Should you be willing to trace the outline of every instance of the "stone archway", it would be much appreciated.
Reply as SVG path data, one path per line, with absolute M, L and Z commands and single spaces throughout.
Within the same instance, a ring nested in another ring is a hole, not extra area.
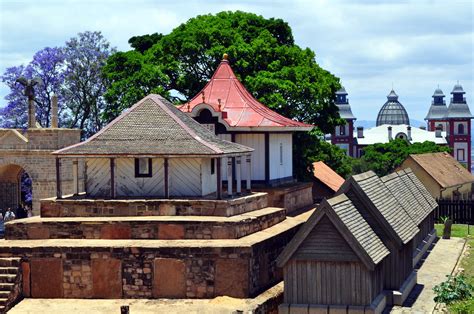
M 8 164 L 6 165 L 0 165 L 0 209 L 12 208 L 15 211 L 21 203 L 25 201 L 24 197 L 21 190 L 22 184 L 21 180 L 24 173 L 27 173 L 30 178 L 33 177 L 27 172 L 25 168 L 17 164 Z M 31 189 L 34 189 L 34 185 L 32 185 Z

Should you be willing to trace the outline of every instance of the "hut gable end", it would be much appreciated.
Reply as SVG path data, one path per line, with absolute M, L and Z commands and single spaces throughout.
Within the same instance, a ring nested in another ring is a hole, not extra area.
M 351 248 L 347 242 L 327 216 L 328 215 L 324 215 L 317 224 L 317 225 L 303 241 L 294 254 L 294 258 L 301 260 L 337 261 L 360 261 L 355 252 Z

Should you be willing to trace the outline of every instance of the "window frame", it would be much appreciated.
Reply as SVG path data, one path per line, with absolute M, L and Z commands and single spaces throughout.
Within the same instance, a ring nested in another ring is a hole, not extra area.
M 465 150 L 461 148 L 458 148 L 456 153 L 457 161 L 465 162 L 466 161 L 465 158 L 466 157 L 465 154 Z M 459 158 L 460 154 L 461 151 L 462 153 L 463 159 L 461 159 Z
M 135 177 L 137 178 L 141 178 L 152 177 L 153 172 L 152 165 L 152 158 L 142 157 L 138 158 L 135 158 Z M 140 170 L 140 159 L 148 159 L 148 172 L 146 173 L 141 173 Z

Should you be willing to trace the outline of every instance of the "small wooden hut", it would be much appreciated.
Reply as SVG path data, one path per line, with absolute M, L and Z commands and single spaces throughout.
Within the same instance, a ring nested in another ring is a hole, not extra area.
M 329 313 L 342 310 L 355 311 L 363 313 L 382 313 L 386 303 L 386 297 L 384 293 L 383 270 L 383 262 L 389 254 L 389 250 L 373 229 L 346 195 L 342 194 L 329 200 L 324 200 L 299 231 L 277 259 L 278 266 L 283 268 L 284 274 L 284 302 L 279 309 L 279 313 Z
M 437 205 L 435 201 L 426 189 L 409 168 L 408 169 L 395 172 L 381 178 L 382 181 L 392 193 L 412 219 L 420 230 L 414 240 L 413 265 L 416 265 L 423 255 L 427 250 L 434 240 L 436 236 L 436 231 L 434 228 L 434 211 Z
M 53 152 L 57 157 L 57 197 L 62 198 L 60 170 L 60 158 L 72 158 L 74 167 L 75 194 L 81 192 L 77 179 L 78 175 L 77 158 L 86 160 L 84 192 L 86 196 L 94 198 L 131 198 L 136 197 L 159 198 L 186 197 L 222 197 L 222 181 L 221 162 L 222 158 L 235 158 L 237 165 L 235 172 L 237 179 L 237 193 L 241 193 L 241 179 L 247 181 L 247 190 L 251 188 L 251 158 L 252 148 L 220 139 L 207 129 L 159 95 L 148 95 L 89 139 L 78 144 Z M 242 173 L 242 163 L 247 163 L 246 173 Z
M 413 271 L 413 247 L 414 239 L 420 230 L 407 212 L 381 180 L 374 172 L 370 171 L 357 175 L 353 176 L 346 180 L 338 192 L 338 194 L 344 193 L 350 199 L 357 209 L 389 250 L 391 254 L 384 262 L 384 288 L 393 292 L 387 300 L 387 304 L 392 304 L 401 305 L 404 301 L 416 283 L 416 272 Z

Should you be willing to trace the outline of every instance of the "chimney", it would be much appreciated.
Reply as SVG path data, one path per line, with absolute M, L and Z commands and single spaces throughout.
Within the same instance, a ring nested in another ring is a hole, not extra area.
M 411 133 L 411 126 L 407 126 L 407 135 L 408 141 L 411 141 L 412 140 Z
M 419 128 L 422 130 L 426 130 L 426 126 L 420 126 Z
M 442 133 L 440 132 L 442 132 L 442 128 L 439 126 L 437 126 L 435 130 L 435 136 L 436 138 L 440 138 L 442 137 Z
M 52 94 L 54 95 L 51 98 L 51 104 L 52 102 L 51 109 L 51 128 L 58 128 L 58 98 L 56 94 Z
M 364 138 L 364 133 L 363 135 L 364 128 L 362 127 L 357 127 L 357 138 Z
M 388 126 L 388 137 L 389 141 L 393 140 L 392 133 L 392 126 Z

